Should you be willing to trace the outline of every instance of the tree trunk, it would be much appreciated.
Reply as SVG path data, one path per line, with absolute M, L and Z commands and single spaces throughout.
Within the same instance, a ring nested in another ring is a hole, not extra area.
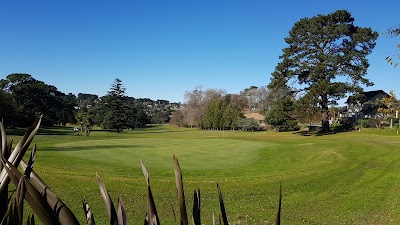
M 322 98 L 321 107 L 322 119 L 321 123 L 322 127 L 321 126 L 322 132 L 326 132 L 330 131 L 329 127 L 329 123 L 328 112 L 329 111 L 328 104 L 328 100 L 327 95 L 322 95 L 321 98 Z

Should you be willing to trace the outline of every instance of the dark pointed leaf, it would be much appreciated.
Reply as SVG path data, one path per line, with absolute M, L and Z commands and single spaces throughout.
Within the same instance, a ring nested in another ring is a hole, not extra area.
M 5 157 L 5 153 L 7 146 L 7 140 L 5 130 L 3 123 L 4 122 L 0 122 L 0 136 L 1 134 L 0 141 L 0 158 Z M 2 168 L 1 166 L 0 168 Z
M 118 211 L 117 213 L 118 225 L 126 225 L 128 224 L 126 215 L 125 210 L 124 204 L 123 203 L 122 198 L 118 198 Z
M 148 225 L 149 224 L 148 220 L 148 216 L 147 211 L 145 217 L 144 221 L 144 225 Z
M 217 185 L 219 198 L 220 205 L 222 218 L 223 220 L 223 224 L 225 225 L 229 225 L 226 212 L 223 199 L 221 190 L 220 189 L 218 182 L 217 181 Z
M 276 218 L 275 225 L 280 225 L 281 221 L 281 210 L 282 194 L 282 180 L 281 178 L 280 185 L 279 198 L 279 202 L 277 214 Z
M 181 225 L 188 225 L 188 220 L 186 208 L 184 193 L 183 184 L 182 172 L 177 158 L 174 154 L 173 156 L 174 164 L 174 169 L 176 181 L 176 186 L 178 194 L 178 201 L 180 209 L 180 217 L 181 215 L 180 221 Z
M 141 165 L 143 173 L 147 183 L 148 188 L 147 197 L 147 212 L 146 216 L 148 224 L 151 225 L 160 224 L 156 208 L 155 203 L 151 189 L 150 184 L 149 175 L 145 166 L 143 162 L 141 160 Z
M 173 206 L 171 203 L 172 214 L 173 212 L 174 222 L 176 223 L 177 222 L 176 218 L 176 214 Z
M 18 185 L 19 179 L 24 179 L 26 190 L 25 195 L 25 199 L 42 222 L 43 224 L 48 225 L 59 224 L 58 220 L 55 214 L 43 197 L 33 185 L 29 182 L 27 178 L 23 176 L 21 172 L 18 171 L 12 164 L 5 160 L 3 160 L 4 166 L 9 176 L 15 185 Z
M 21 177 L 18 184 L 15 201 L 16 203 L 15 207 L 16 205 L 18 220 L 19 224 L 22 224 L 23 219 L 23 215 L 24 199 L 26 189 L 23 177 Z
M 85 198 L 82 201 L 83 208 L 85 215 L 86 220 L 88 225 L 95 225 L 94 215 L 93 215 L 92 211 L 89 206 Z
M 51 207 L 56 214 L 60 223 L 65 224 L 79 224 L 79 222 L 75 216 L 72 212 L 64 203 L 40 177 L 33 171 L 30 174 L 30 179 L 29 177 L 30 182 L 41 194 L 45 199 L 50 207 Z M 28 164 L 26 162 L 22 160 L 20 163 L 20 165 L 25 172 L 26 174 L 26 169 L 28 168 Z
M 10 156 L 8 157 L 8 161 L 13 165 L 17 167 L 22 159 L 25 153 L 33 139 L 36 133 L 39 128 L 42 117 L 41 115 L 32 125 L 25 134 L 24 136 L 17 145 L 14 149 Z M 0 174 L 0 194 L 7 185 L 8 187 L 9 179 L 7 172 L 3 167 L 3 169 Z
M 96 175 L 100 191 L 102 195 L 106 208 L 109 219 L 110 225 L 117 225 L 117 216 L 115 208 L 110 196 L 107 191 L 104 184 L 101 179 L 98 175 Z
M 198 188 L 197 192 L 195 189 L 194 193 L 194 197 L 193 212 L 193 220 L 195 225 L 201 225 L 200 209 L 201 205 L 200 198 L 200 189 Z
M 28 215 L 27 221 L 27 225 L 35 225 L 35 223 L 34 214 L 30 215 Z
M 34 162 L 36 157 L 36 145 L 34 145 L 33 149 L 32 149 L 28 163 L 26 168 L 25 169 L 24 175 L 29 178 L 31 173 L 33 169 Z

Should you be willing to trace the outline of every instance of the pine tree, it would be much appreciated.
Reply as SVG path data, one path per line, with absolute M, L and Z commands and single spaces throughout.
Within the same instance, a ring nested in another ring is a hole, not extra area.
M 310 18 L 304 18 L 297 22 L 289 32 L 289 37 L 284 39 L 289 46 L 283 49 L 282 61 L 277 65 L 268 88 L 275 89 L 288 88 L 291 82 L 297 83 L 303 87 L 301 90 L 317 97 L 319 108 L 322 114 L 322 125 L 323 131 L 329 131 L 328 112 L 328 106 L 343 97 L 349 92 L 358 92 L 362 91 L 361 85 L 369 86 L 374 84 L 364 77 L 369 66 L 368 60 L 366 56 L 371 53 L 375 46 L 378 33 L 371 30 L 371 28 L 364 28 L 353 25 L 354 19 L 348 11 L 344 10 L 339 10 L 327 15 L 320 15 Z
M 107 95 L 103 98 L 104 102 L 105 113 L 103 123 L 103 127 L 108 129 L 117 131 L 118 133 L 127 128 L 128 118 L 126 113 L 127 105 L 127 98 L 125 94 L 125 88 L 122 83 L 121 79 L 116 78 L 112 84 L 110 89 L 107 93 Z

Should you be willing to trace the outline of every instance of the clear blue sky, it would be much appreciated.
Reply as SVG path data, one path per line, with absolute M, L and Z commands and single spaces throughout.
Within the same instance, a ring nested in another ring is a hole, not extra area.
M 20 1 L 5 0 L 0 2 L 0 79 L 11 73 L 29 73 L 35 78 L 55 86 L 64 93 L 91 93 L 101 96 L 105 95 L 114 79 L 120 78 L 127 89 L 127 95 L 137 98 L 165 99 L 172 101 L 184 101 L 184 90 L 192 90 L 200 84 L 206 88 L 220 88 L 234 94 L 252 85 L 258 86 L 267 85 L 285 45 L 284 39 L 296 21 L 304 17 L 330 13 L 338 9 L 345 9 L 351 12 L 357 26 L 369 27 L 382 34 L 386 29 L 400 24 L 400 1 L 318 0 L 263 1 L 249 0 L 181 0 L 156 1 L 150 0 L 132 1 L 75 1 L 71 0 L 65 1 Z M 377 41 L 377 46 L 369 57 L 371 65 L 367 75 L 376 85 L 365 90 L 382 89 L 386 91 L 393 89 L 399 96 L 400 92 L 400 68 L 394 69 L 385 61 L 385 56 L 396 53 L 395 44 L 400 42 L 400 38 L 391 39 L 381 35 Z

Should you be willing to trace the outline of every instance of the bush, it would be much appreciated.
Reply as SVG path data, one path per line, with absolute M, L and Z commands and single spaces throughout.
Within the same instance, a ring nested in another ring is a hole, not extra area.
M 277 131 L 281 132 L 288 131 L 296 131 L 300 130 L 300 126 L 299 126 L 297 121 L 295 120 L 286 120 L 285 122 L 275 126 L 277 130 Z
M 259 122 L 257 120 L 250 118 L 238 118 L 236 121 L 236 127 L 239 129 L 247 131 L 250 130 L 252 131 L 260 129 L 259 128 Z
M 335 125 L 331 127 L 331 130 L 335 132 L 343 132 L 350 131 L 355 129 L 355 125 L 356 125 L 354 121 L 350 118 L 343 118 L 339 120 L 339 124 L 335 124 Z

